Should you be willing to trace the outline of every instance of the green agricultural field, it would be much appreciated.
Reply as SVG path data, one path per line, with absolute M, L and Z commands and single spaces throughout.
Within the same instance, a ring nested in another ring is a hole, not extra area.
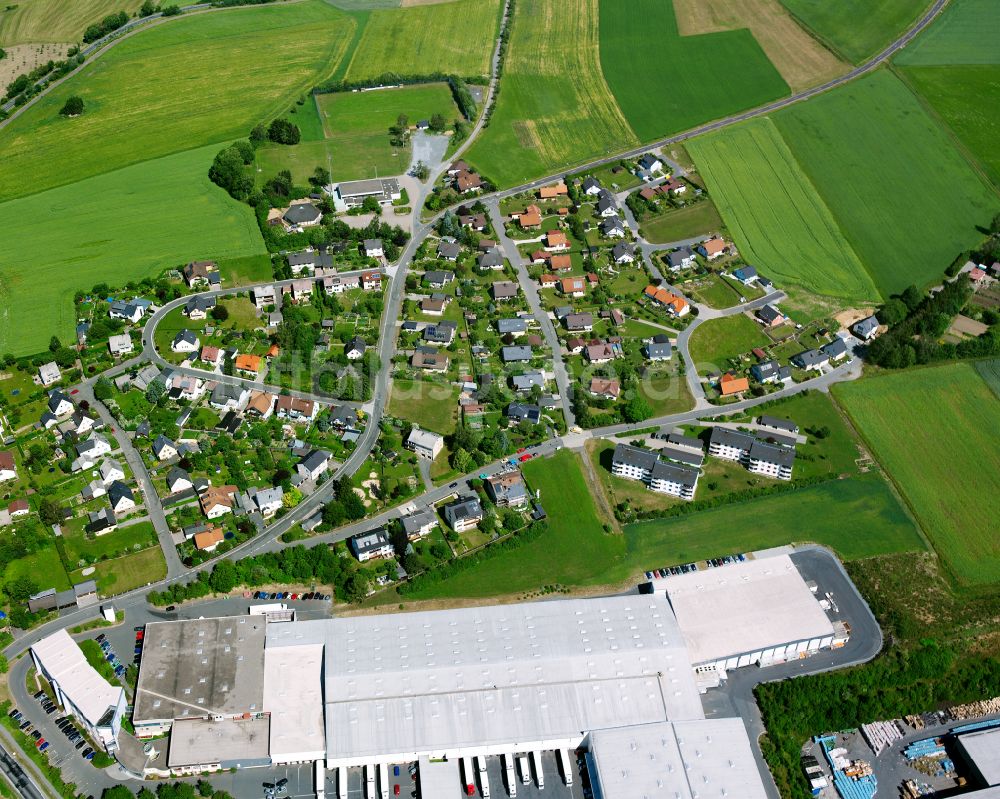
M 682 130 L 750 108 L 789 94 L 788 86 L 748 29 L 681 37 L 679 33 L 672 0 L 632 0 L 626 4 L 618 0 L 600 0 L 600 59 L 606 79 L 626 118 L 641 140 L 649 140 Z M 663 80 L 651 79 L 656 75 L 666 76 Z
M 450 121 L 459 115 L 449 88 L 443 82 L 367 92 L 341 92 L 316 96 L 316 101 L 324 138 L 317 141 L 307 141 L 295 146 L 269 145 L 258 150 L 259 177 L 265 181 L 281 169 L 289 169 L 297 185 L 304 185 L 317 166 L 328 167 L 336 180 L 347 180 L 399 174 L 405 171 L 410 161 L 410 149 L 391 147 L 388 129 L 402 113 L 414 122 L 439 113 Z
M 426 381 L 420 381 L 397 378 L 393 380 L 392 391 L 387 412 L 391 415 L 408 421 L 422 428 L 444 435 L 452 434 L 456 427 L 458 390 L 456 386 Z
M 1000 8 L 994 0 L 953 0 L 949 6 L 919 38 L 901 51 L 894 59 L 896 64 L 906 66 L 970 65 L 1000 64 L 1000 48 L 997 43 L 1000 32 Z
M 687 207 L 670 211 L 664 214 L 646 219 L 641 223 L 641 232 L 644 238 L 653 243 L 666 243 L 685 240 L 712 232 L 718 232 L 724 224 L 714 203 L 709 200 L 695 203 Z
M 883 480 L 871 474 L 846 480 L 832 481 L 790 493 L 722 507 L 676 518 L 635 523 L 625 528 L 629 562 L 637 569 L 650 569 L 739 552 L 745 552 L 793 543 L 815 542 L 833 548 L 846 561 L 895 552 L 917 551 L 923 549 L 922 541 L 913 523 Z M 753 524 L 751 519 L 767 519 L 767 524 Z
M 838 385 L 833 390 L 862 434 L 875 458 L 881 462 L 916 516 L 935 549 L 960 583 L 982 585 L 1000 581 L 1000 540 L 996 535 L 996 504 L 992 500 L 1000 494 L 1000 452 L 995 437 L 984 432 L 1000 430 L 1000 402 L 970 363 L 957 363 L 932 368 L 916 369 Z
M 779 113 L 773 117 L 793 154 L 833 214 L 850 243 L 866 265 L 882 295 L 898 292 L 910 284 L 926 285 L 938 279 L 957 254 L 982 240 L 978 227 L 985 226 L 1000 208 L 1000 200 L 955 148 L 948 134 L 925 112 L 919 102 L 891 72 L 883 70 Z
M 780 0 L 783 4 L 805 27 L 813 32 L 819 39 L 854 63 L 858 63 L 879 51 L 906 30 L 930 4 L 929 0 L 880 0 L 876 3 L 866 0 Z
M 690 336 L 690 353 L 700 373 L 722 369 L 729 359 L 748 352 L 756 347 L 767 346 L 770 342 L 757 322 L 742 313 L 719 319 L 709 320 L 700 325 Z
M 396 10 L 377 10 L 372 12 L 346 73 L 347 80 L 361 80 L 391 73 L 406 75 L 440 72 L 465 77 L 488 76 L 500 19 L 501 0 L 457 0 L 450 3 L 411 6 Z
M 141 6 L 142 0 L 59 0 L 17 0 L 17 3 L 5 3 L 0 12 L 0 46 L 34 43 L 63 43 L 80 42 L 87 26 L 110 14 L 124 10 L 131 14 Z
M 448 597 L 485 597 L 539 589 L 545 585 L 591 585 L 620 580 L 628 576 L 624 561 L 624 541 L 622 537 L 605 533 L 583 474 L 578 456 L 570 450 L 562 450 L 553 457 L 525 463 L 523 472 L 532 489 L 540 489 L 540 500 L 549 516 L 547 532 L 534 541 L 492 558 L 449 579 L 407 596 L 417 599 Z
M 601 72 L 598 36 L 598 0 L 518 0 L 512 25 L 511 39 L 497 103 L 489 124 L 467 153 L 466 159 L 501 186 L 514 185 L 562 167 L 608 154 L 639 142 L 619 108 Z
M 75 290 L 87 290 L 102 280 L 116 285 L 156 274 L 196 258 L 224 258 L 265 252 L 251 208 L 233 201 L 207 179 L 207 170 L 216 149 L 210 146 L 143 163 L 29 197 L 0 203 L 0 229 L 5 230 L 5 251 L 13 256 L 0 263 L 0 351 L 21 355 L 43 351 L 54 334 L 71 341 L 76 320 L 72 301 Z
M 179 151 L 246 136 L 254 124 L 282 112 L 298 96 L 331 73 L 345 51 L 355 23 L 349 16 L 318 0 L 297 3 L 240 8 L 182 18 L 152 28 L 127 39 L 47 95 L 0 132 L 0 148 L 4 153 L 4 169 L 0 174 L 0 199 L 22 196 Z M 57 113 L 70 95 L 80 95 L 87 105 L 84 115 L 70 120 Z
M 905 67 L 901 71 L 914 88 L 947 124 L 973 157 L 978 160 L 995 186 L 1000 187 L 1000 149 L 996 146 L 1000 137 L 1000 65 L 970 65 L 966 66 L 927 66 Z
M 800 167 L 771 120 L 766 117 L 691 141 L 688 147 L 742 255 L 782 285 L 788 281 L 817 294 L 852 301 L 870 301 L 878 298 L 878 291 L 855 252 L 844 237 L 833 216 Z
M 994 359 L 992 360 L 976 362 L 975 367 L 977 371 L 999 400 L 1000 398 L 1000 359 Z

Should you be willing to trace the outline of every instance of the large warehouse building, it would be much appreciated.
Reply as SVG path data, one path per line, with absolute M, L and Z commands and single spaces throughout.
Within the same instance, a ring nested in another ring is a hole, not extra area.
M 798 658 L 846 639 L 841 631 L 836 633 L 833 625 L 787 553 L 674 576 L 662 582 L 681 631 L 692 663 L 698 672 L 719 672 L 755 664 L 765 665 Z
M 184 774 L 262 764 L 320 763 L 328 769 L 421 762 L 455 764 L 466 758 L 585 749 L 596 797 L 612 799 L 640 796 L 688 799 L 710 795 L 756 798 L 766 795 L 742 720 L 704 718 L 697 672 L 778 661 L 834 642 L 834 629 L 789 557 L 781 555 L 671 578 L 655 586 L 654 592 L 590 599 L 568 599 L 465 609 L 275 623 L 258 616 L 149 623 L 136 696 L 134 724 L 140 738 L 170 732 L 166 761 L 151 765 L 150 771 Z M 428 768 L 428 780 L 451 781 L 455 767 Z

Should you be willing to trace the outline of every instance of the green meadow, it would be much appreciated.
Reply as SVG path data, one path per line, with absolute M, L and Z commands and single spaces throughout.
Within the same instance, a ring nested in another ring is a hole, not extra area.
M 897 65 L 908 66 L 962 65 L 1000 64 L 1000 47 L 997 42 L 1000 37 L 1000 8 L 994 0 L 952 0 L 949 6 L 919 38 L 901 51 L 893 60 Z
M 149 161 L 31 196 L 0 203 L 0 228 L 5 231 L 5 250 L 18 256 L 0 261 L 0 351 L 23 355 L 44 350 L 53 334 L 71 341 L 76 320 L 72 301 L 75 290 L 88 290 L 99 281 L 122 283 L 152 275 L 194 259 L 238 257 L 266 252 L 251 209 L 234 201 L 207 180 L 207 171 L 216 150 L 214 145 Z
M 844 236 L 832 214 L 799 165 L 772 121 L 764 118 L 723 130 L 690 142 L 688 147 L 742 255 L 781 284 L 791 282 L 817 294 L 857 302 L 876 300 L 879 293 L 862 263 Z
M 625 117 L 640 139 L 645 141 L 694 127 L 702 123 L 748 109 L 789 94 L 789 87 L 764 52 L 751 32 L 747 29 L 683 37 L 679 34 L 672 0 L 600 0 L 600 59 L 606 80 Z
M 48 94 L 0 132 L 0 149 L 4 154 L 4 168 L 0 173 L 0 199 L 24 196 L 168 154 L 247 135 L 254 124 L 283 112 L 293 100 L 331 73 L 345 51 L 355 22 L 325 2 L 309 0 L 295 4 L 238 8 L 173 20 L 128 38 Z M 80 95 L 87 106 L 84 115 L 68 120 L 57 113 L 70 95 Z
M 781 0 L 782 4 L 808 29 L 812 31 L 820 40 L 852 62 L 858 63 L 875 54 L 906 30 L 930 4 L 927 0 L 838 0 Z
M 965 160 L 943 128 L 925 111 L 915 96 L 890 71 L 883 70 L 776 114 L 773 118 L 793 155 L 830 210 L 853 249 L 861 257 L 883 297 L 912 285 L 924 286 L 936 280 L 959 253 L 982 240 L 980 230 L 1000 209 L 1000 199 Z

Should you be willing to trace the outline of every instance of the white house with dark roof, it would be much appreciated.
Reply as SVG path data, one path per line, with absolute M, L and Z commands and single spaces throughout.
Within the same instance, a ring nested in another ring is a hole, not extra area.
M 296 228 L 304 228 L 318 226 L 322 220 L 322 213 L 313 203 L 309 201 L 292 204 L 283 215 L 282 219 L 289 227 Z
M 851 327 L 851 331 L 859 338 L 864 341 L 869 341 L 877 335 L 879 324 L 876 316 L 872 315 L 858 321 Z
M 56 363 L 53 361 L 45 364 L 39 367 L 38 372 L 39 380 L 43 386 L 49 386 L 61 379 L 61 373 Z
M 394 556 L 395 552 L 389 535 L 383 527 L 371 531 L 353 536 L 348 541 L 349 547 L 359 562 L 364 562 L 378 558 L 390 558 Z
M 384 258 L 384 249 L 382 239 L 367 239 L 363 241 L 362 249 L 365 256 L 371 258 Z
M 177 333 L 171 344 L 172 351 L 179 353 L 189 353 L 198 351 L 200 347 L 200 341 L 196 334 L 188 329 L 184 329 Z
M 797 354 L 791 357 L 791 362 L 796 366 L 805 370 L 818 371 L 822 371 L 823 367 L 829 365 L 829 356 L 817 349 L 810 349 Z

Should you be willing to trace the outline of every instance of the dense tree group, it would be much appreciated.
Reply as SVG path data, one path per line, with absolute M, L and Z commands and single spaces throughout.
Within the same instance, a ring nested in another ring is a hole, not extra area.
M 129 14 L 123 10 L 119 12 L 105 16 L 99 23 L 94 23 L 87 27 L 82 38 L 85 43 L 91 43 L 124 26 L 129 20 Z

